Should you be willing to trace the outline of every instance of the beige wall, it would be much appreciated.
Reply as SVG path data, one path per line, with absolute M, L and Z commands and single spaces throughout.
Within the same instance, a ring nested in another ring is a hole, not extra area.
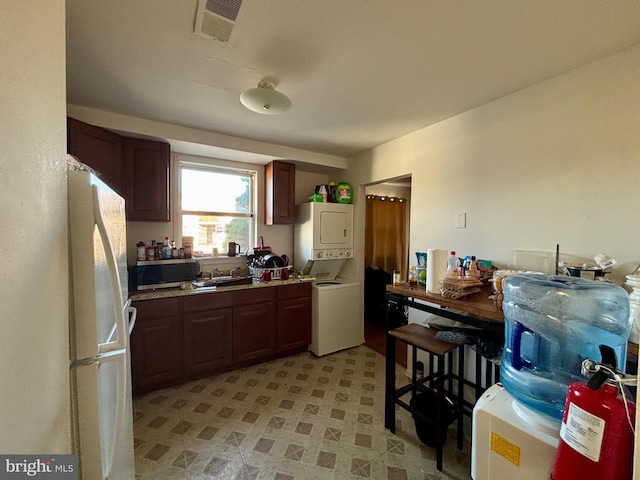
M 461 254 L 473 254 L 504 264 L 509 250 L 517 249 L 553 251 L 557 242 L 564 253 L 589 258 L 600 252 L 608 253 L 620 262 L 614 269 L 612 279 L 620 285 L 640 261 L 640 247 L 637 240 L 640 234 L 640 101 L 640 45 L 628 50 L 559 76 L 360 154 L 350 169 L 348 179 L 358 187 L 356 224 L 364 220 L 364 202 L 359 201 L 365 185 L 410 174 L 412 178 L 412 195 L 410 252 L 428 248 L 454 249 Z M 364 271 L 363 234 L 357 238 L 356 273 Z M 468 229 L 455 229 L 454 216 L 466 211 Z M 636 473 L 640 467 L 640 449 L 635 449 Z
M 324 174 L 307 172 L 301 171 L 298 167 L 296 170 L 296 187 L 295 204 L 297 205 L 308 202 L 308 197 L 314 193 L 316 185 L 326 184 L 330 181 L 328 175 Z
M 0 144 L 0 237 L 4 240 L 0 252 L 0 271 L 5 284 L 0 292 L 0 326 L 0 451 L 4 454 L 61 454 L 71 452 L 69 386 L 68 276 L 65 93 L 65 4 L 63 0 L 24 0 L 2 2 L 0 21 L 0 89 L 0 124 L 2 129 Z
M 638 183 L 640 176 L 640 69 L 640 46 L 536 85 L 360 154 L 349 170 L 349 180 L 359 186 L 410 174 L 412 178 L 412 199 L 410 252 L 432 248 L 454 249 L 461 254 L 474 254 L 504 266 L 509 249 L 553 251 L 558 242 L 563 253 L 590 259 L 597 253 L 608 253 L 621 263 L 614 268 L 613 280 L 621 283 L 640 261 L 640 248 L 636 239 L 640 233 L 640 189 Z M 455 214 L 467 213 L 467 229 L 455 229 Z

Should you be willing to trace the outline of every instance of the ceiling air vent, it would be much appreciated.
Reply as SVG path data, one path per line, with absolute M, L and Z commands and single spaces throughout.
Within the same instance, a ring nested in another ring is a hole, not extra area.
M 194 30 L 196 34 L 228 44 L 238 14 L 243 0 L 199 0 Z

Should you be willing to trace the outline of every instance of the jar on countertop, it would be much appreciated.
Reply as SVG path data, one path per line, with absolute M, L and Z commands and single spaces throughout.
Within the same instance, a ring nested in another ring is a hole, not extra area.
M 412 265 L 409 270 L 408 277 L 408 281 L 410 286 L 417 286 L 418 280 L 418 276 L 417 267 L 414 265 Z
M 136 244 L 137 250 L 137 257 L 136 257 L 138 261 L 142 261 L 146 260 L 146 244 L 143 242 L 139 242 Z

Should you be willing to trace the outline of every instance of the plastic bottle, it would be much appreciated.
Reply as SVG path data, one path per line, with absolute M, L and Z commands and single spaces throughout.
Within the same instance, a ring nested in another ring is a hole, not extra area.
M 328 193 L 327 188 L 324 184 L 320 186 L 318 194 L 322 195 L 322 201 L 326 203 L 328 200 Z
M 164 251 L 164 247 L 162 242 L 158 242 L 160 243 L 156 243 L 155 248 L 155 259 L 157 260 L 161 260 L 163 257 Z
M 459 273 L 458 259 L 456 256 L 456 252 L 451 250 L 448 259 L 447 276 L 458 276 L 460 272 Z
M 192 236 L 183 236 L 182 239 L 182 246 L 184 249 L 184 258 L 190 258 L 192 257 L 193 245 L 194 237 Z
M 334 203 L 336 202 L 335 196 L 336 192 L 336 186 L 335 182 L 331 181 L 328 185 L 328 201 Z
M 170 259 L 172 255 L 171 253 L 172 251 L 170 242 L 169 237 L 165 237 L 165 239 L 163 249 L 163 259 Z
M 468 269 L 466 273 L 468 277 L 476 278 L 480 279 L 480 271 L 478 270 L 476 258 L 475 256 L 471 256 L 471 260 L 470 260 Z
M 582 361 L 586 358 L 598 361 L 601 357 L 599 346 L 603 344 L 612 348 L 616 354 L 619 370 L 624 371 L 629 333 L 629 297 L 624 289 L 611 283 L 566 276 L 549 276 L 530 274 L 517 274 L 506 277 L 503 282 L 504 299 L 502 305 L 505 318 L 505 345 L 502 358 L 500 378 L 505 388 L 517 401 L 538 412 L 557 420 L 561 420 L 569 385 L 574 382 L 585 382 L 581 372 Z
M 414 287 L 417 286 L 418 280 L 417 272 L 417 268 L 415 265 L 411 266 L 409 270 L 408 277 L 409 285 Z
M 154 240 L 152 245 L 147 245 L 146 248 L 146 259 L 147 261 L 151 261 L 155 259 L 155 240 Z

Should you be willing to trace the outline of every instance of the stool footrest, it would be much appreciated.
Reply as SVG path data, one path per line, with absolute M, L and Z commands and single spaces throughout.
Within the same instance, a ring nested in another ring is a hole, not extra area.
M 457 434 L 458 448 L 462 450 L 462 416 L 465 409 L 462 394 L 464 379 L 463 365 L 464 361 L 464 346 L 435 339 L 436 331 L 418 324 L 408 324 L 387 332 L 387 340 L 385 414 L 385 426 L 395 433 L 395 406 L 398 405 L 411 413 L 416 423 L 416 432 L 423 443 L 436 448 L 436 468 L 442 471 L 443 446 L 446 441 L 448 426 L 457 419 Z M 413 363 L 410 383 L 397 389 L 395 383 L 395 344 L 397 339 L 413 347 Z M 429 374 L 421 378 L 416 377 L 416 350 L 423 350 L 429 354 L 430 364 Z M 458 373 L 453 373 L 453 360 L 452 353 L 458 348 Z M 399 398 L 410 392 L 412 393 L 411 401 L 407 403 Z M 458 381 L 458 396 L 453 393 L 453 380 Z M 455 405 L 451 406 L 451 400 Z M 429 386 L 423 385 L 428 382 Z

